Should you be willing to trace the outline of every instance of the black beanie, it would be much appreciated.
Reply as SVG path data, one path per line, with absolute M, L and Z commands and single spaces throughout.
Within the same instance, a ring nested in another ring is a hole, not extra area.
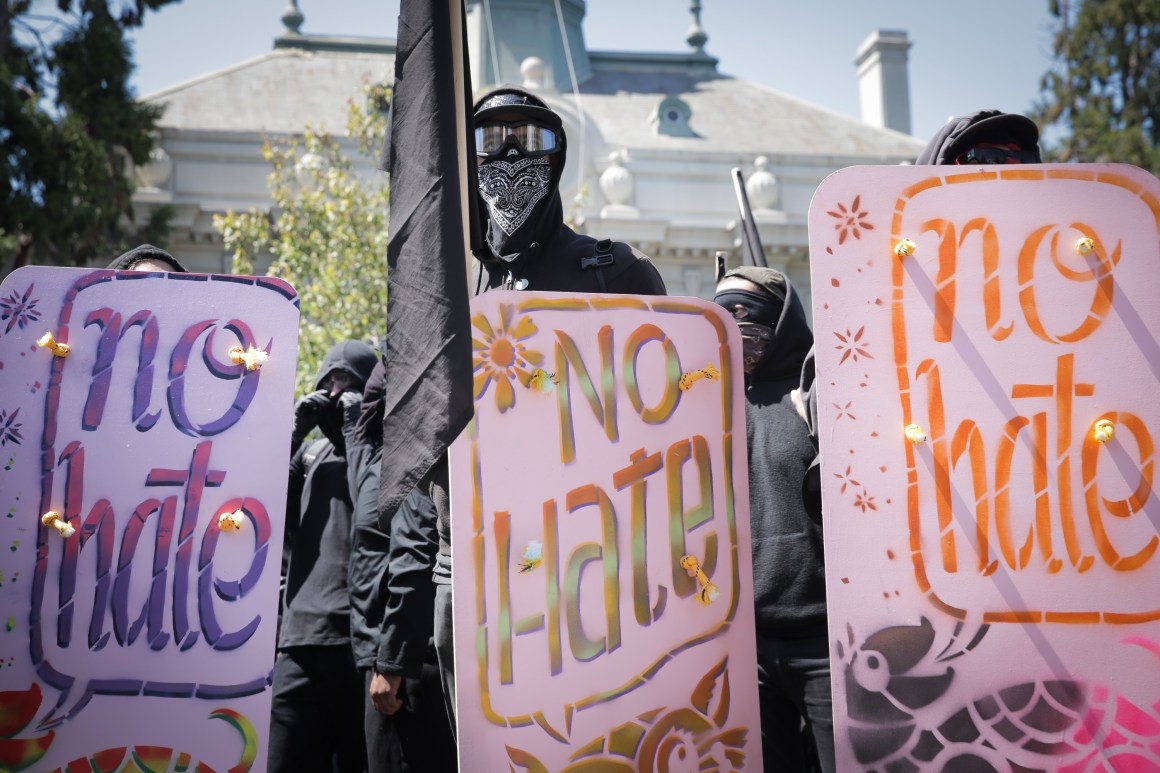
M 187 273 L 187 269 L 169 253 L 164 250 L 149 244 L 142 244 L 126 252 L 110 263 L 106 268 L 118 270 L 131 270 L 135 264 L 147 260 L 153 260 L 165 263 L 171 266 L 173 272 Z

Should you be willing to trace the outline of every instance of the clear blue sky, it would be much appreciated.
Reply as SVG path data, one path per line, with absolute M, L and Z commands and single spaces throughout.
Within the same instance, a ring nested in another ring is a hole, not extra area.
M 859 44 L 874 28 L 906 29 L 913 43 L 910 55 L 912 126 L 916 137 L 928 139 L 948 117 L 990 106 L 1012 112 L 1025 112 L 1039 96 L 1039 79 L 1050 64 L 1051 21 L 1045 0 L 829 0 L 702 0 L 702 25 L 709 37 L 706 50 L 720 60 L 719 69 L 851 116 L 860 115 L 853 57 Z M 139 96 L 265 53 L 282 30 L 280 19 L 288 0 L 185 0 L 148 16 L 145 26 L 134 35 L 138 70 L 134 78 Z M 588 0 L 584 29 L 590 50 L 684 51 L 690 23 L 689 0 Z M 302 32 L 395 37 L 399 0 L 298 0 L 306 20 Z M 53 6 L 50 0 L 37 0 L 37 5 Z

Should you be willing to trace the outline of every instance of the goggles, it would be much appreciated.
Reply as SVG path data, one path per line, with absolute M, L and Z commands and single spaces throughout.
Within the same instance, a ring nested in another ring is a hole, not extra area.
M 1040 154 L 1036 151 L 1030 151 L 999 146 L 976 146 L 959 156 L 954 162 L 959 165 L 1006 164 L 1018 164 L 1041 163 Z
M 556 152 L 560 148 L 558 135 L 553 129 L 537 124 L 524 121 L 515 123 L 484 123 L 475 127 L 476 154 L 480 156 L 490 156 L 499 152 L 509 136 L 513 137 L 526 153 L 544 155 Z

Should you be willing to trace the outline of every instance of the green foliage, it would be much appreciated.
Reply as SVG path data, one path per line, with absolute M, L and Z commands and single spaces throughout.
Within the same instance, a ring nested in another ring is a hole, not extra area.
M 163 242 L 168 229 L 168 211 L 153 217 L 143 230 L 133 225 L 131 198 L 134 188 L 128 164 L 144 164 L 155 144 L 155 128 L 161 109 L 137 103 L 128 82 L 134 65 L 124 29 L 140 25 L 145 12 L 177 0 L 133 0 L 114 10 L 107 0 L 57 0 L 58 16 L 35 15 L 28 0 L 0 0 L 0 145 L 0 228 L 16 241 L 5 250 L 5 271 L 30 263 L 76 265 L 106 259 L 143 240 Z
M 391 96 L 388 87 L 366 86 L 359 100 L 348 103 L 347 142 L 307 126 L 303 136 L 265 142 L 262 152 L 273 168 L 267 179 L 274 206 L 270 212 L 229 213 L 214 220 L 215 228 L 222 234 L 225 248 L 233 252 L 235 273 L 252 273 L 260 255 L 268 252 L 275 258 L 267 274 L 290 281 L 299 294 L 302 314 L 298 354 L 297 390 L 300 395 L 309 392 L 326 351 L 335 343 L 349 339 L 372 341 L 385 333 L 387 285 L 386 247 L 389 199 L 385 179 L 372 171 L 360 176 L 354 168 L 355 156 L 374 161 L 383 144 L 386 126 L 384 108 Z
M 1055 67 L 1042 78 L 1044 97 L 1035 115 L 1045 125 L 1055 124 L 1064 130 L 1057 146 L 1049 148 L 1050 160 L 1090 162 L 1127 162 L 1160 174 L 1160 0 L 1049 0 L 1049 9 L 1059 23 L 1054 42 Z

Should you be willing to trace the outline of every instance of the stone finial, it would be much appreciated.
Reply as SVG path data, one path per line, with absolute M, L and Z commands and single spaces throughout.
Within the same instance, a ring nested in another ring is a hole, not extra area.
M 522 87 L 530 89 L 543 89 L 545 82 L 545 63 L 540 57 L 534 56 L 529 56 L 522 61 L 520 65 L 520 70 L 522 81 Z
M 300 28 L 304 21 L 304 17 L 298 6 L 298 0 L 289 0 L 288 6 L 282 14 L 281 19 L 286 29 L 286 34 L 291 34 L 296 35 L 301 34 Z
M 631 205 L 634 189 L 634 181 L 632 173 L 623 166 L 628 157 L 626 150 L 622 149 L 612 152 L 609 156 L 609 165 L 600 176 L 599 183 L 607 203 L 614 205 Z
M 766 156 L 759 156 L 754 160 L 755 171 L 745 182 L 746 191 L 752 207 L 756 210 L 776 210 L 779 205 L 780 192 L 778 182 L 773 173 L 769 171 L 770 162 Z
M 158 145 L 150 153 L 148 162 L 136 168 L 136 178 L 142 188 L 150 190 L 160 190 L 166 187 L 170 179 L 173 168 L 173 161 L 162 147 Z
M 700 0 L 692 0 L 690 8 L 693 18 L 692 24 L 688 34 L 686 40 L 696 53 L 704 53 L 704 46 L 708 38 L 700 23 L 701 5 Z

